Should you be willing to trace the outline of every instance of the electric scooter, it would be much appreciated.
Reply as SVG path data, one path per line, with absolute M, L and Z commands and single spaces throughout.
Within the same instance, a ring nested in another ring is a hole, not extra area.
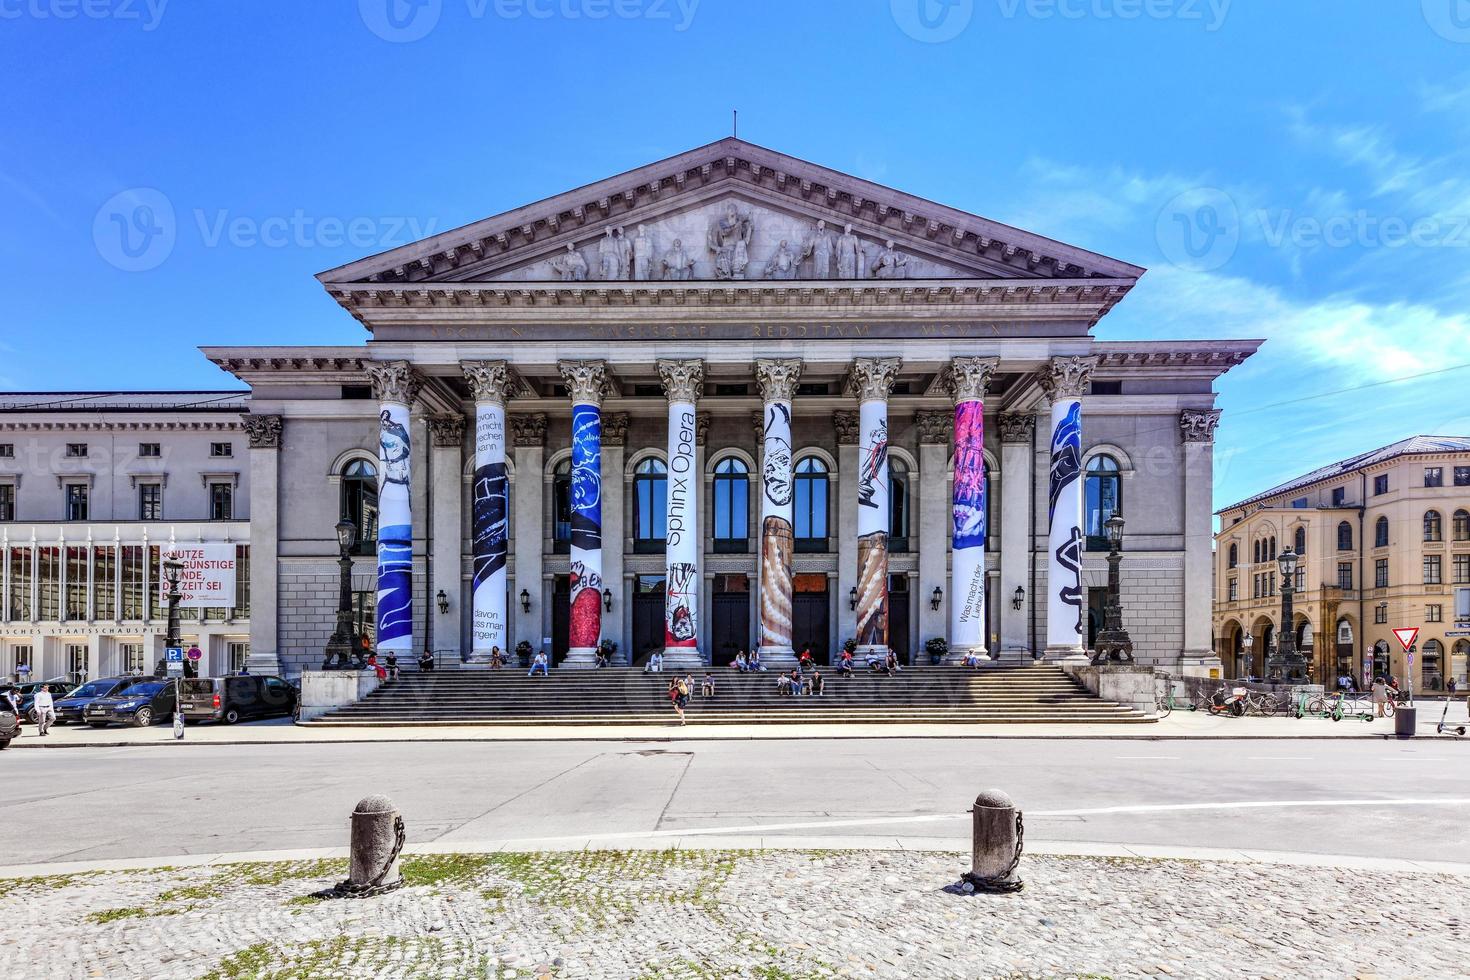
M 1454 698 L 1445 698 L 1445 706 L 1441 720 L 1436 727 L 1436 734 L 1451 734 L 1458 737 L 1466 734 L 1467 728 L 1463 725 L 1455 726 L 1447 725 L 1445 720 L 1447 716 L 1448 709 Z

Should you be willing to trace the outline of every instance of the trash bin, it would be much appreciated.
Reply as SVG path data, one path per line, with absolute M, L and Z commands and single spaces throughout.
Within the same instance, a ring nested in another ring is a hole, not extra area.
M 1394 717 L 1396 737 L 1405 738 L 1414 736 L 1416 727 L 1417 707 L 1399 705 L 1396 709 Z

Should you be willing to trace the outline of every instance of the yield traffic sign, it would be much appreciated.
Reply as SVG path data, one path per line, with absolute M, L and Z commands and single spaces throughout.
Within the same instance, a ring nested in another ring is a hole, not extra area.
M 1417 637 L 1418 628 L 1396 628 L 1391 630 L 1400 643 L 1404 651 L 1407 653 Z

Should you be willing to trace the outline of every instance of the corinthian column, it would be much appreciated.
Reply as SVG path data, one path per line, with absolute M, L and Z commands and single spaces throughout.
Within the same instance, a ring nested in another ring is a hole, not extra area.
M 952 534 L 949 647 L 951 658 L 958 660 L 972 653 L 983 654 L 987 651 L 985 542 L 988 533 L 983 418 L 985 393 L 1000 360 L 995 357 L 958 357 L 953 360 L 945 380 L 954 404 L 954 472 L 952 492 Z
M 762 447 L 761 508 L 760 625 L 759 649 L 762 660 L 776 666 L 794 661 L 793 636 L 793 559 L 794 551 L 793 502 L 794 484 L 791 421 L 793 395 L 803 367 L 800 359 L 758 359 L 754 367 L 764 404 L 761 428 Z
M 901 365 L 900 358 L 858 358 L 852 364 L 849 382 L 859 401 L 857 508 L 858 561 L 856 636 L 859 656 L 886 652 L 888 644 L 888 537 L 891 524 L 888 451 L 887 400 Z
M 1208 677 L 1212 669 L 1220 669 L 1222 665 L 1213 647 L 1210 597 L 1212 593 L 1212 523 L 1213 441 L 1222 412 L 1212 409 L 1185 409 L 1180 416 L 1184 471 L 1184 556 L 1183 645 L 1181 655 L 1181 674 Z
M 671 667 L 691 668 L 704 664 L 698 649 L 698 624 L 700 604 L 699 554 L 701 546 L 699 518 L 699 493 L 703 480 L 697 466 L 697 402 L 702 392 L 703 366 L 702 360 L 660 360 L 656 363 L 668 402 L 668 462 L 666 520 L 666 551 L 665 664 Z
M 495 649 L 506 655 L 510 649 L 507 607 L 508 509 L 508 484 L 506 460 L 506 409 L 510 372 L 505 361 L 465 361 L 460 364 L 475 401 L 475 464 L 471 494 L 472 582 L 471 661 L 488 662 Z
M 379 524 L 377 546 L 376 649 L 408 655 L 413 649 L 412 574 L 412 519 L 410 493 L 412 450 L 409 412 L 421 382 L 407 360 L 369 365 L 367 369 L 379 407 Z
M 601 633 L 602 594 L 604 587 L 602 569 L 601 468 L 601 445 L 602 441 L 601 404 L 608 386 L 605 361 L 561 361 L 558 366 L 568 388 L 572 407 L 571 443 L 572 447 L 570 573 L 570 611 L 568 667 L 589 667 L 595 665 L 595 653 Z
M 1051 403 L 1047 609 L 1047 658 L 1083 661 L 1085 604 L 1080 578 L 1082 548 L 1081 397 L 1087 391 L 1096 359 L 1092 357 L 1053 357 L 1039 379 Z

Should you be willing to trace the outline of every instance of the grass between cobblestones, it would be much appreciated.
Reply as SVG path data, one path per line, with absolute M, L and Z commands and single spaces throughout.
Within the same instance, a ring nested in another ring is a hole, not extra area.
M 405 888 L 368 900 L 324 900 L 314 894 L 346 876 L 346 861 L 295 862 L 39 877 L 0 889 L 0 971 L 13 975 L 46 962 L 47 975 L 292 980 L 322 977 L 425 978 L 696 980 L 823 980 L 834 977 L 1134 977 L 1148 975 L 1450 976 L 1464 974 L 1470 880 L 1434 875 L 1265 866 L 1213 867 L 1189 861 L 1027 857 L 1022 864 L 1028 888 L 1015 896 L 962 896 L 947 890 L 964 866 L 961 855 L 901 852 L 591 851 L 567 853 L 416 856 L 403 861 Z

